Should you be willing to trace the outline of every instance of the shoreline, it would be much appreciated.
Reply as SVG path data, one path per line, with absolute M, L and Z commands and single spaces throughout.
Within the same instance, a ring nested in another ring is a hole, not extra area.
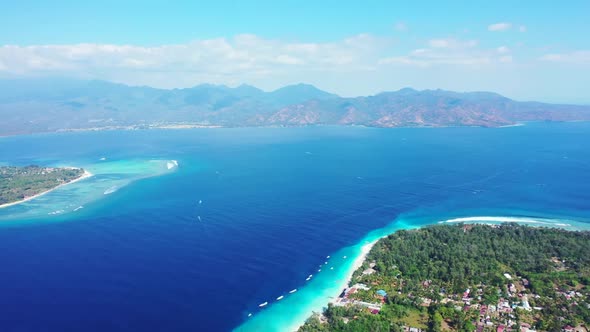
M 238 125 L 234 126 L 199 124 L 185 123 L 187 124 L 170 124 L 148 125 L 113 126 L 80 128 L 63 128 L 52 131 L 38 131 L 9 134 L 0 134 L 0 138 L 5 137 L 30 136 L 33 135 L 46 135 L 64 133 L 96 132 L 109 131 L 133 131 L 154 130 L 158 129 L 163 130 L 209 129 L 227 129 L 250 128 L 292 128 L 315 127 L 351 127 L 364 128 L 387 129 L 430 129 L 453 128 L 481 128 L 488 129 L 501 128 L 520 127 L 525 126 L 529 123 L 542 122 L 545 121 L 521 121 L 523 122 L 501 125 L 492 125 L 488 126 L 478 125 L 447 125 L 399 126 L 376 126 L 365 124 L 350 124 L 346 125 L 338 124 L 313 124 L 291 125 L 279 125 L 281 124 L 255 126 L 249 125 L 242 126 Z M 579 123 L 590 122 L 589 120 L 573 120 L 569 121 L 548 121 L 551 123 Z
M 354 261 L 346 277 L 346 289 L 352 280 L 353 274 L 360 268 L 361 268 L 363 264 L 366 260 L 368 255 L 372 249 L 377 243 L 380 240 L 386 236 L 379 238 L 368 243 L 363 245 L 361 248 L 361 252 L 357 258 Z M 339 293 L 338 292 L 328 303 L 334 304 L 338 298 Z
M 528 224 L 527 221 L 513 220 L 511 219 L 518 219 L 518 217 L 466 217 L 462 218 L 449 219 L 449 224 L 439 222 L 438 224 L 429 224 L 425 226 L 430 227 L 454 227 L 459 225 L 456 223 L 463 223 L 463 232 L 465 232 L 465 226 L 470 225 L 484 227 L 495 229 L 500 228 L 501 225 L 517 224 L 521 227 L 534 229 L 535 226 Z M 352 299 L 354 300 L 349 300 L 343 304 L 337 304 L 337 300 L 329 300 L 332 304 L 346 307 L 362 305 L 362 308 L 366 309 L 366 308 L 374 314 L 379 313 L 385 304 L 383 300 L 383 304 L 379 303 L 375 303 L 370 300 L 356 300 Z M 355 272 L 367 259 L 368 253 L 372 250 L 375 244 L 388 236 L 383 236 L 367 244 L 363 245 L 361 252 L 351 267 Z M 567 229 L 572 226 L 568 224 L 558 223 L 546 223 L 553 226 L 548 227 L 542 227 L 548 229 L 552 229 L 558 232 L 553 234 L 561 234 L 560 230 L 570 234 L 574 233 L 583 232 L 590 233 L 590 226 L 582 228 L 576 229 Z M 519 297 L 523 296 L 522 297 L 522 301 L 523 305 L 518 308 L 523 308 L 528 311 L 532 311 L 533 308 L 537 310 L 542 310 L 542 308 L 534 307 L 529 306 L 527 299 L 527 294 L 517 294 L 516 291 L 512 291 L 513 293 L 512 295 L 508 295 L 509 297 L 516 298 L 517 303 L 521 303 Z M 320 312 L 313 312 L 308 318 L 308 319 L 315 315 L 319 314 L 319 324 L 322 325 L 332 326 L 328 321 L 326 314 L 327 309 L 325 308 Z M 354 287 L 360 288 L 367 285 L 374 285 L 366 282 L 366 281 L 357 281 L 357 284 L 348 286 L 345 291 L 352 289 L 354 292 Z M 471 221 L 483 219 L 487 221 L 492 221 L 497 220 L 501 224 L 491 223 L 471 222 Z M 461 300 L 457 300 L 457 295 L 451 295 L 446 298 L 451 300 L 456 300 L 462 304 Z M 352 317 L 351 315 L 346 316 L 344 315 L 341 317 L 349 317 L 347 318 L 342 318 L 351 320 L 356 319 L 356 316 Z M 506 279 L 509 279 L 507 283 L 510 283 L 511 276 L 505 272 L 504 275 Z M 289 329 L 293 331 L 298 332 L 300 328 L 305 325 L 301 325 L 295 329 Z M 493 323 L 502 325 L 502 321 L 496 321 Z M 463 295 L 462 301 L 466 300 L 467 295 Z M 423 227 L 412 228 L 413 231 L 417 229 L 423 229 Z M 469 309 L 469 301 L 464 305 Z M 372 288 L 372 286 L 367 288 L 363 288 L 364 290 L 368 290 Z M 390 233 L 390 235 L 395 233 L 399 230 L 396 230 Z M 558 288 L 556 286 L 554 291 L 558 292 Z M 403 324 L 408 325 L 406 321 L 402 321 Z M 460 295 L 462 291 L 459 291 L 459 299 L 461 299 Z M 469 287 L 466 292 L 466 294 L 469 294 Z M 481 296 L 477 300 L 482 301 Z M 348 283 L 351 284 L 351 279 L 349 279 Z M 536 293 L 532 293 L 528 296 L 534 295 Z M 378 309 L 373 309 L 372 305 L 377 308 Z M 408 326 L 404 326 L 404 329 L 408 328 Z M 562 262 L 565 263 L 565 257 Z M 516 270 L 512 272 L 519 273 Z M 523 278 L 517 276 L 517 279 Z M 538 298 L 540 296 L 536 295 L 534 296 Z M 464 223 L 463 222 L 465 220 L 469 221 Z M 346 294 L 342 297 L 346 298 Z M 418 304 L 414 304 L 412 305 L 418 306 Z M 546 219 L 549 220 L 556 220 L 554 219 Z M 526 281 L 528 279 L 521 279 Z M 516 274 L 512 274 L 513 277 Z M 504 301 L 502 298 L 500 301 Z M 514 305 L 512 308 L 515 309 Z M 522 290 L 517 291 L 521 292 Z M 427 303 L 430 305 L 430 302 Z M 476 309 L 479 311 L 479 308 Z M 384 297 L 388 295 L 384 295 Z
M 61 184 L 55 187 L 45 191 L 32 196 L 27 197 L 21 200 L 15 202 L 7 203 L 0 205 L 0 209 L 1 209 L 16 205 L 29 201 L 44 195 L 53 191 L 61 187 L 77 182 L 93 176 L 93 174 L 88 171 L 84 169 L 84 173 L 79 177 L 73 180 L 66 183 Z
M 344 289 L 348 288 L 354 274 L 363 264 L 376 243 L 380 240 L 400 230 L 417 228 L 416 226 L 399 219 L 381 228 L 377 229 L 370 232 L 354 245 L 345 247 L 331 254 L 332 258 L 338 262 L 330 262 L 330 268 L 333 263 L 339 266 L 334 268 L 335 275 L 330 272 L 323 272 L 325 264 L 321 264 L 322 272 L 309 283 L 299 289 L 295 296 L 286 298 L 279 303 L 274 303 L 263 311 L 259 311 L 252 317 L 245 320 L 232 330 L 241 332 L 260 331 L 298 331 L 314 313 L 322 314 L 330 303 L 334 303 Z
M 526 218 L 515 216 L 489 216 L 483 217 L 463 217 L 444 220 L 437 223 L 432 223 L 426 226 L 442 225 L 441 224 L 451 225 L 462 222 L 466 224 L 480 224 L 492 227 L 498 224 L 507 223 L 513 223 L 522 224 L 528 227 L 535 227 L 535 223 L 540 223 L 542 227 L 550 227 L 562 229 L 568 231 L 576 231 L 583 230 L 590 231 L 590 228 L 580 228 L 568 223 L 563 223 L 563 220 L 546 218 Z M 335 304 L 342 289 L 343 288 L 348 288 L 351 282 L 354 272 L 360 268 L 366 260 L 368 255 L 374 246 L 382 239 L 401 230 L 419 229 L 424 226 L 398 228 L 393 230 L 387 231 L 377 238 L 362 245 L 360 254 L 356 258 L 350 268 L 345 277 L 345 283 L 341 285 L 339 292 L 330 298 L 326 305 L 319 314 L 323 315 L 328 304 Z M 300 324 L 291 326 L 286 330 L 297 332 L 306 322 Z M 313 315 L 313 312 L 305 318 L 307 319 Z M 569 223 L 573 220 L 567 220 Z
M 522 215 L 486 216 L 474 216 L 468 213 L 466 217 L 448 217 L 442 220 L 436 217 L 429 217 L 429 222 L 425 223 L 421 222 L 415 223 L 400 217 L 384 227 L 371 231 L 355 245 L 343 248 L 330 255 L 336 257 L 347 255 L 350 260 L 346 265 L 338 268 L 338 276 L 320 275 L 310 283 L 300 288 L 292 303 L 290 298 L 286 298 L 280 303 L 274 303 L 263 311 L 259 311 L 253 317 L 246 319 L 232 331 L 246 332 L 266 330 L 267 331 L 298 331 L 314 313 L 322 315 L 329 304 L 335 305 L 343 289 L 349 288 L 354 274 L 367 259 L 370 252 L 378 241 L 401 230 L 412 230 L 443 223 L 451 226 L 454 222 L 444 223 L 448 220 L 466 223 L 482 223 L 481 218 L 492 227 L 496 224 L 500 224 L 507 220 L 525 224 L 530 219 L 540 219 L 547 224 L 528 224 L 529 227 L 539 226 L 560 228 L 569 231 L 590 230 L 588 223 L 584 224 L 575 221 L 570 218 L 565 219 L 553 217 L 522 217 Z M 320 279 L 324 276 L 328 276 L 328 279 Z
M 319 313 L 321 316 L 324 313 L 328 304 L 334 304 L 337 300 L 340 294 L 344 288 L 348 288 L 353 276 L 354 272 L 360 268 L 361 268 L 371 250 L 377 243 L 380 240 L 389 235 L 385 235 L 378 238 L 362 245 L 360 254 L 356 257 L 350 268 L 344 278 L 343 278 L 339 288 L 333 295 L 329 296 L 330 300 L 328 300 L 326 304 Z M 295 324 L 285 329 L 290 331 L 297 332 L 301 327 L 305 325 L 307 319 L 313 315 L 313 311 L 311 314 L 306 317 L 304 321 Z

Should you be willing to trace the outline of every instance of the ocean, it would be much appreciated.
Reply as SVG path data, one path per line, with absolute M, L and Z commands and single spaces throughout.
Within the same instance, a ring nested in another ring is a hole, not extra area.
M 587 229 L 590 224 L 590 123 L 528 123 L 524 126 L 501 128 L 410 128 L 388 129 L 353 127 L 256 128 L 120 131 L 61 133 L 0 138 L 0 165 L 20 165 L 81 166 L 95 174 L 90 178 L 58 189 L 36 199 L 0 210 L 0 331 L 288 331 L 298 327 L 313 310 L 317 311 L 342 289 L 363 246 L 395 230 L 419 227 L 446 221 L 488 222 L 517 221 L 532 225 Z

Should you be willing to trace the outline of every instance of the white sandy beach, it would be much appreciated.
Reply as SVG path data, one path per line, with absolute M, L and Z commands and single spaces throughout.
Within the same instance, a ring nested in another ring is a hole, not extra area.
M 361 267 L 374 245 L 378 242 L 380 238 L 364 244 L 361 248 L 361 252 L 355 259 L 349 270 L 346 273 L 344 277 L 339 281 L 339 286 L 334 293 L 329 296 L 329 300 L 325 303 L 324 308 L 330 303 L 335 303 L 343 289 L 347 288 L 352 278 L 354 272 Z M 285 330 L 292 331 L 297 331 L 300 327 L 304 325 L 306 320 L 315 310 L 307 314 L 304 319 L 295 324 L 285 328 Z
M 367 257 L 373 246 L 380 240 L 378 239 L 365 244 L 361 248 L 361 252 L 358 257 L 354 260 L 353 264 L 350 269 L 347 273 L 345 278 L 344 278 L 342 286 L 340 290 L 347 288 L 350 282 L 355 271 L 359 269 L 363 264 Z M 337 295 L 336 293 L 329 302 L 334 304 L 340 294 L 340 291 Z
M 574 222 L 571 220 L 553 219 L 549 219 L 529 217 L 500 216 L 475 216 L 473 217 L 464 217 L 451 219 L 447 220 L 439 221 L 439 223 L 477 223 L 481 224 L 508 223 L 516 223 L 537 224 L 545 226 L 556 226 L 566 228 L 573 226 L 569 223 Z
M 0 205 L 0 209 L 20 204 L 34 199 L 53 191 L 61 187 L 80 181 L 90 177 L 94 175 L 86 170 L 84 170 L 84 173 L 80 177 L 73 180 L 69 182 L 59 185 L 54 188 L 26 198 L 22 200 L 10 203 L 8 203 Z

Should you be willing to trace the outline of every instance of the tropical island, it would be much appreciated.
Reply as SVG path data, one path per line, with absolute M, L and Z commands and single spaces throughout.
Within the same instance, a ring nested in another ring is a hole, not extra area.
M 81 168 L 62 168 L 44 167 L 32 165 L 30 166 L 22 167 L 6 166 L 0 167 L 0 208 L 18 204 L 42 195 L 59 187 L 90 176 L 90 173 Z
M 378 241 L 372 249 L 361 267 L 355 271 L 348 287 L 321 313 L 316 313 L 300 328 L 299 332 L 320 331 L 405 331 L 410 332 L 433 331 L 522 331 L 563 331 L 568 332 L 587 331 L 590 314 L 590 232 L 575 232 L 549 228 L 535 228 L 513 224 L 491 225 L 460 225 L 438 225 L 415 230 L 402 230 Z

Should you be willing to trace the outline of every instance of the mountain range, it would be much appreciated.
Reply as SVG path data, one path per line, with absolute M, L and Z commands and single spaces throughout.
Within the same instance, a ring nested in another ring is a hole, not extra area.
M 132 86 L 101 81 L 92 81 L 61 79 L 17 79 L 0 81 L 0 136 L 69 130 L 83 130 L 117 128 L 192 127 L 291 126 L 322 125 L 359 125 L 381 127 L 505 126 L 527 121 L 590 121 L 590 106 L 554 104 L 516 101 L 492 92 L 456 92 L 441 90 L 426 90 L 420 91 L 409 88 L 367 96 L 347 98 L 326 92 L 307 84 L 291 85 L 269 92 L 247 85 L 233 87 L 205 84 L 183 89 L 162 89 Z

